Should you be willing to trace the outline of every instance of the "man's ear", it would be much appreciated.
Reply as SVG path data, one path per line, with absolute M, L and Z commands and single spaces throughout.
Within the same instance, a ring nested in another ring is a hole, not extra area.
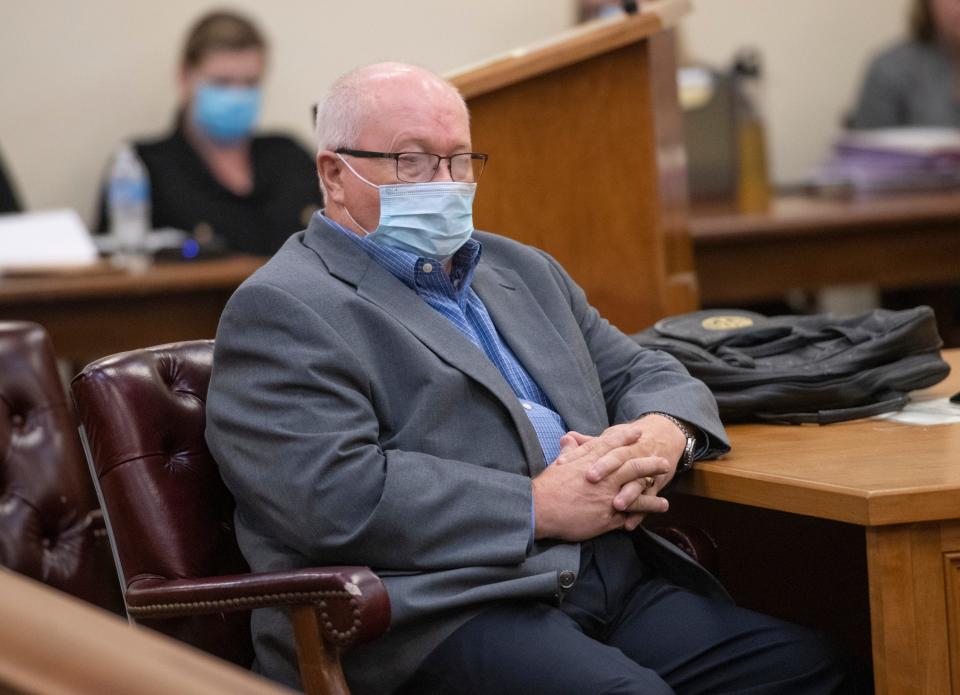
M 316 161 L 318 175 L 322 181 L 327 195 L 327 200 L 342 206 L 344 198 L 342 179 L 345 167 L 340 159 L 332 151 L 324 150 L 317 154 Z

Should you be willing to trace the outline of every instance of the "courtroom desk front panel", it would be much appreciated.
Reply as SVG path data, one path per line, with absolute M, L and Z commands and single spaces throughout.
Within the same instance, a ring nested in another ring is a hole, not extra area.
M 716 541 L 719 548 L 719 578 L 737 604 L 794 623 L 818 629 L 832 636 L 858 660 L 864 670 L 869 670 L 872 663 L 867 561 L 864 529 L 857 525 L 679 493 L 668 493 L 671 507 L 663 522 L 692 525 L 704 529 Z
M 776 197 L 766 213 L 741 214 L 713 206 L 697 206 L 692 210 L 691 234 L 703 305 L 737 305 L 780 298 L 790 289 L 812 290 L 837 285 L 872 284 L 885 289 L 960 282 L 960 192 L 949 192 L 843 199 L 795 195 Z
M 0 277 L 0 320 L 29 320 L 42 324 L 51 335 L 58 356 L 80 364 L 104 355 L 135 348 L 175 341 L 214 337 L 220 314 L 227 300 L 237 286 L 267 259 L 257 257 L 238 256 L 220 259 L 177 263 L 158 263 L 139 273 L 111 270 L 101 270 L 54 275 Z

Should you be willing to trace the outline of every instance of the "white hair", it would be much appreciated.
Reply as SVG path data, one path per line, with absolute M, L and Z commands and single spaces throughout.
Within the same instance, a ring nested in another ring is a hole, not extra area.
M 438 85 L 446 89 L 460 101 L 469 123 L 469 111 L 462 96 L 456 88 L 446 80 L 432 72 L 421 67 L 395 62 L 370 64 L 353 70 L 335 80 L 326 95 L 317 103 L 316 118 L 316 133 L 318 154 L 324 151 L 335 151 L 339 148 L 353 148 L 357 146 L 361 130 L 367 118 L 376 111 L 377 79 L 417 73 L 433 77 Z M 320 188 L 326 199 L 327 193 L 322 178 L 318 176 Z
M 359 70 L 354 70 L 342 76 L 335 81 L 326 95 L 318 102 L 316 116 L 316 134 L 318 151 L 330 150 L 334 151 L 339 148 L 354 146 L 359 136 L 363 114 L 371 107 L 369 91 L 363 88 L 364 80 L 360 79 Z
M 340 148 L 356 147 L 364 120 L 375 108 L 376 85 L 372 78 L 393 76 L 413 72 L 419 72 L 431 75 L 459 99 L 469 117 L 467 106 L 457 89 L 441 77 L 423 68 L 406 64 L 389 62 L 374 64 L 355 69 L 338 78 L 327 93 L 317 104 L 316 121 L 316 132 L 318 152 Z

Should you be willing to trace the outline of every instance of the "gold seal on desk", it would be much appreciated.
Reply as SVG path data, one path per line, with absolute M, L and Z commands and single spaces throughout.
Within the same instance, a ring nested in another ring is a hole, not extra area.
M 709 330 L 726 330 L 746 328 L 753 325 L 753 319 L 741 316 L 712 316 L 703 320 L 701 324 L 704 329 Z

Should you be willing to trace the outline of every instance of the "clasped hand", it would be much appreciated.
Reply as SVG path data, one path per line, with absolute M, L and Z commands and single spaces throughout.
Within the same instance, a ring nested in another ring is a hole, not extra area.
M 668 502 L 658 494 L 673 476 L 685 442 L 684 435 L 672 422 L 658 415 L 650 415 L 630 423 L 613 426 L 594 438 L 570 431 L 561 438 L 561 452 L 554 463 L 533 480 L 533 488 L 536 538 L 555 538 L 568 541 L 582 541 L 619 528 L 634 531 L 647 514 L 667 511 Z

